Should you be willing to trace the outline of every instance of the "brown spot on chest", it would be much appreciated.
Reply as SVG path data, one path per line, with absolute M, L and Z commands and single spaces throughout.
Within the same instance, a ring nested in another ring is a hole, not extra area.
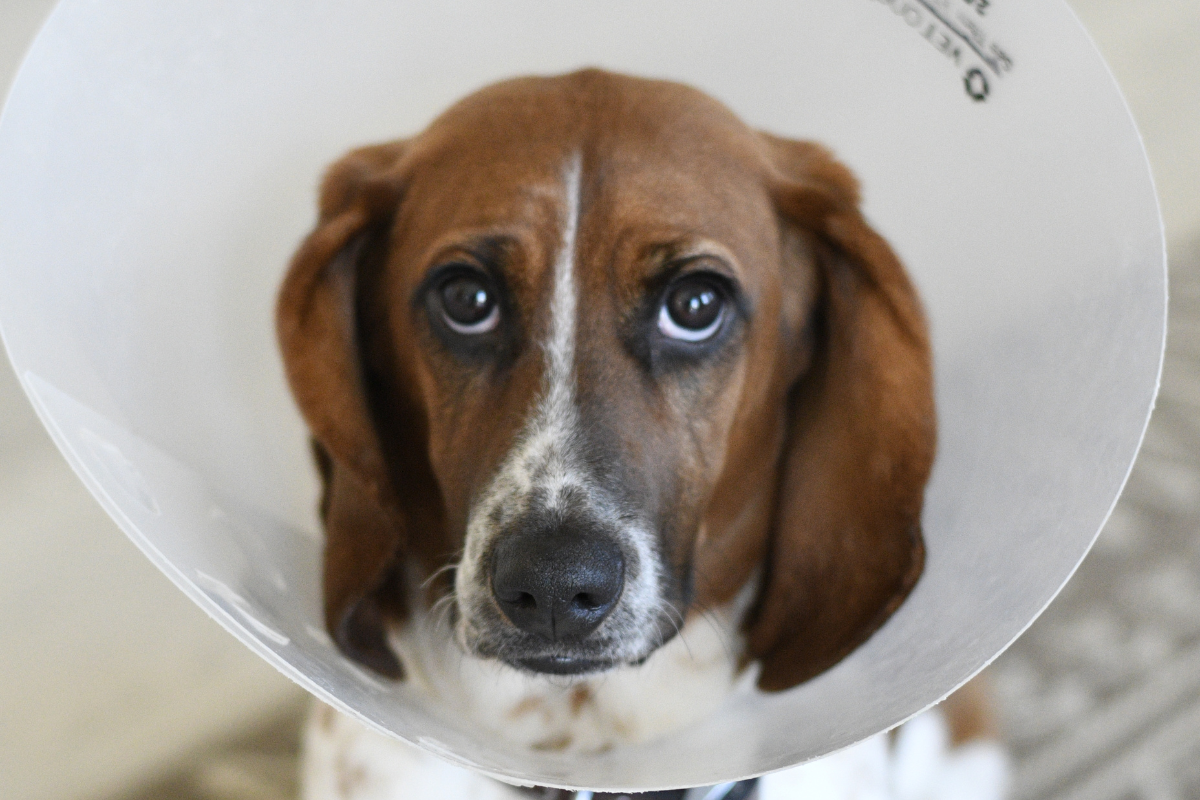
M 508 714 L 509 718 L 514 719 L 519 719 L 520 717 L 539 712 L 544 709 L 544 702 L 542 698 L 534 696 L 530 696 L 524 698 L 511 708 Z
M 596 701 L 594 695 L 589 687 L 585 685 L 579 685 L 574 688 L 569 697 L 571 715 L 577 717 L 582 713 L 584 707 Z
M 365 784 L 367 779 L 367 773 L 362 764 L 348 759 L 346 752 L 341 752 L 338 757 L 335 768 L 338 796 L 344 800 L 351 800 Z
M 564 751 L 570 747 L 573 741 L 573 737 L 569 734 L 564 733 L 536 742 L 531 745 L 531 749 L 536 751 L 551 752 L 560 752 Z

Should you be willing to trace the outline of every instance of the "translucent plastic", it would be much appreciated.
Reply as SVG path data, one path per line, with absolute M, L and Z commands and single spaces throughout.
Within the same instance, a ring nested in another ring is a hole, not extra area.
M 708 784 L 797 764 L 889 728 L 938 700 L 990 661 L 1036 617 L 1074 571 L 1110 512 L 1137 451 L 1157 388 L 1165 324 L 1165 254 L 1152 182 L 1134 123 L 1100 57 L 1062 0 L 797 0 L 732 3 L 721 0 L 354 2 L 300 4 L 238 0 L 67 0 L 54 13 L 26 59 L 0 125 L 0 318 L 12 360 L 44 422 L 84 482 L 133 540 L 194 600 L 255 651 L 325 701 L 457 762 L 520 782 L 630 790 Z M 339 656 L 320 627 L 318 570 L 321 543 L 305 432 L 286 390 L 271 330 L 272 299 L 288 256 L 314 220 L 314 191 L 321 168 L 351 146 L 414 132 L 458 96 L 503 76 L 563 71 L 588 64 L 684 80 L 717 95 L 754 125 L 831 145 L 864 181 L 867 213 L 904 258 L 922 293 L 934 331 L 941 445 L 925 508 L 928 569 L 913 594 L 881 631 L 837 667 L 792 692 L 739 699 L 709 723 L 654 744 L 587 758 L 518 751 L 427 704 L 407 687 L 382 683 Z

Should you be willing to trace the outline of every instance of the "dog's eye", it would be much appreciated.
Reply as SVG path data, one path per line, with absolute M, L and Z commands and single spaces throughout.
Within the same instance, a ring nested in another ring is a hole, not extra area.
M 443 317 L 447 325 L 457 333 L 471 335 L 486 333 L 496 328 L 500 318 L 500 310 L 495 293 L 486 278 L 469 274 L 458 274 L 447 279 L 440 286 L 438 291 L 441 301 Z
M 691 342 L 703 341 L 713 336 L 719 328 L 724 318 L 725 298 L 723 290 L 712 280 L 705 277 L 686 277 L 674 283 L 668 290 L 658 315 L 658 329 L 669 338 Z

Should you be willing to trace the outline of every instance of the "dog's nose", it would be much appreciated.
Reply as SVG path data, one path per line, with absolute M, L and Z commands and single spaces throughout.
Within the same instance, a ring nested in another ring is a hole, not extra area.
M 518 628 L 547 640 L 557 642 L 578 640 L 595 630 L 617 603 L 624 585 L 624 561 L 619 548 L 610 538 L 598 535 L 578 536 L 569 531 L 505 537 L 496 547 L 492 562 L 492 591 L 503 612 Z

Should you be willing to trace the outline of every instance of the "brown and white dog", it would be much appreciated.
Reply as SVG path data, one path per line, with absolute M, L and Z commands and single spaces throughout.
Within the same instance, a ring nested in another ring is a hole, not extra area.
M 278 300 L 278 331 L 291 387 L 312 433 L 323 485 L 325 623 L 343 653 L 385 676 L 417 681 L 484 725 L 536 747 L 593 752 L 701 720 L 746 674 L 763 691 L 785 690 L 829 668 L 871 635 L 903 601 L 923 569 L 920 510 L 936 442 L 929 343 L 919 301 L 895 254 L 862 217 L 855 178 L 822 147 L 751 130 L 718 102 L 687 86 L 587 70 L 564 76 L 507 80 L 463 99 L 412 139 L 355 150 L 331 167 L 321 190 L 319 221 L 292 261 Z M 313 725 L 309 797 L 338 796 L 314 787 L 333 768 L 332 748 L 372 733 L 324 711 Z

